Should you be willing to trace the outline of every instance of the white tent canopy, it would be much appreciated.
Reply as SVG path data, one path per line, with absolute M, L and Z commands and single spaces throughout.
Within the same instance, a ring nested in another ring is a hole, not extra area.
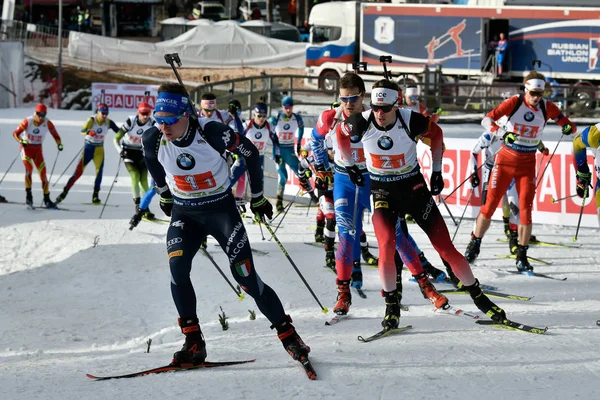
M 122 40 L 70 31 L 68 51 L 70 57 L 86 60 L 92 59 L 100 63 L 109 63 L 139 64 L 147 66 L 165 66 L 164 54 L 178 52 L 184 67 L 203 68 L 232 68 L 247 67 L 270 68 L 305 68 L 305 52 L 306 44 L 296 43 L 264 37 L 241 27 L 234 21 L 222 21 L 212 24 L 199 26 L 171 40 L 155 43 Z

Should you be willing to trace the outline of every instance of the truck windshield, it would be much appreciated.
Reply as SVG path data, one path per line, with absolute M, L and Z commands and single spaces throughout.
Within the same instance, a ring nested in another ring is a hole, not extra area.
M 335 41 L 340 39 L 342 31 L 341 27 L 331 26 L 312 26 L 312 38 L 311 43 L 319 43 L 331 41 Z

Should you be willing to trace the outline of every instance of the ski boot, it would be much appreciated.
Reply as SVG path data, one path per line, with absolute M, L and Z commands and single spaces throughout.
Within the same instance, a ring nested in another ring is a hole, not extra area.
M 278 212 L 282 212 L 284 211 L 283 200 L 283 196 L 277 195 L 276 198 L 276 211 Z
M 479 284 L 477 279 L 474 284 L 470 286 L 463 286 L 468 291 L 476 306 L 480 310 L 484 313 L 494 321 L 500 323 L 506 320 L 506 315 L 503 309 L 499 307 L 488 298 L 482 291 Z
M 385 315 L 383 320 L 381 324 L 386 331 L 393 329 L 398 328 L 399 324 L 400 314 L 400 300 L 399 302 L 397 291 L 388 292 L 382 291 L 382 295 L 385 299 L 386 307 Z
M 305 344 L 295 330 L 294 326 L 290 323 L 292 322 L 290 315 L 286 316 L 286 321 L 277 327 L 271 325 L 271 329 L 276 328 L 278 335 L 278 337 L 281 341 L 284 348 L 294 360 L 298 360 L 307 357 L 310 351 L 310 347 Z
M 533 271 L 533 265 L 532 267 L 528 260 L 527 255 L 528 246 L 517 245 L 516 254 L 516 267 L 518 271 L 522 272 L 526 272 Z
M 207 249 L 207 237 L 206 235 L 201 243 L 200 248 L 203 249 Z
M 509 249 L 511 254 L 516 254 L 518 243 L 518 231 L 516 230 L 510 230 L 509 235 Z
M 143 212 L 143 217 L 147 219 L 148 220 L 154 220 L 155 218 L 155 214 L 153 213 L 148 209 L 146 210 L 142 210 Z
M 324 232 L 324 221 L 322 226 L 318 221 L 314 236 L 314 239 L 316 243 L 322 243 L 325 241 Z
M 33 207 L 33 199 L 31 189 L 26 189 L 26 205 Z
M 95 204 L 101 204 L 101 201 L 98 195 L 99 195 L 99 189 L 95 189 L 93 192 L 92 203 Z
M 441 270 L 436 268 L 428 261 L 423 252 L 421 252 L 419 256 L 422 266 L 425 271 L 433 281 L 438 282 L 444 282 L 447 277 L 446 273 Z
M 43 198 L 44 205 L 46 208 L 50 208 L 54 209 L 58 207 L 57 206 L 54 202 L 52 202 L 50 198 L 49 193 L 48 194 L 44 194 L 44 200 Z
M 477 238 L 472 231 L 471 235 L 471 239 L 468 245 L 465 253 L 465 257 L 469 263 L 473 263 L 478 256 L 480 252 L 481 238 Z
M 58 204 L 62 202 L 66 197 L 68 193 L 68 189 L 65 188 L 57 198 L 56 197 L 55 203 Z
M 535 235 L 530 235 L 530 238 L 529 243 L 532 244 L 539 244 L 539 240 L 537 239 Z
M 8 202 L 6 198 L 5 197 L 0 195 L 0 203 L 6 203 Z
M 140 210 L 139 207 L 141 200 L 141 198 L 139 197 L 137 197 L 133 199 L 135 207 L 136 212 Z
M 353 262 L 353 267 L 351 277 L 351 286 L 358 289 L 362 289 L 363 281 L 363 277 L 362 272 L 361 265 L 359 260 Z
M 333 312 L 338 315 L 347 315 L 351 302 L 350 281 L 346 280 L 342 281 L 338 279 L 336 279 L 337 288 L 338 292 L 336 305 L 334 307 Z
M 200 329 L 199 322 L 197 317 L 193 317 L 189 318 L 179 318 L 178 322 L 182 332 L 186 337 L 185 342 L 181 350 L 174 353 L 172 363 L 174 365 L 180 366 L 189 365 L 197 365 L 203 363 L 207 357 L 206 346 L 202 333 Z
M 511 234 L 510 223 L 509 218 L 503 217 L 504 231 L 505 234 L 508 239 L 510 239 L 510 232 Z
M 130 227 L 129 229 L 131 230 L 136 227 L 142 219 L 145 211 L 143 210 L 138 210 L 131 219 L 130 222 Z
M 379 258 L 370 253 L 368 246 L 362 246 L 361 244 L 361 252 L 363 260 L 369 265 L 373 266 L 377 266 L 378 264 Z
M 441 308 L 448 304 L 448 299 L 437 291 L 435 287 L 429 281 L 427 276 L 425 272 L 422 273 L 413 277 L 416 279 L 424 298 L 428 299 L 436 308 Z
M 336 271 L 336 266 L 335 253 L 333 250 L 329 250 L 325 252 L 326 258 L 325 256 L 326 262 L 326 267 L 330 268 L 334 273 L 338 273 Z

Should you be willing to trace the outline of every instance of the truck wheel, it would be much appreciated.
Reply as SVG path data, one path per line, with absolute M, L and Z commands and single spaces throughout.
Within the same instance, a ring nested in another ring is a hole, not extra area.
M 319 88 L 327 93 L 332 93 L 336 92 L 338 86 L 339 76 L 336 71 L 324 71 L 319 78 Z

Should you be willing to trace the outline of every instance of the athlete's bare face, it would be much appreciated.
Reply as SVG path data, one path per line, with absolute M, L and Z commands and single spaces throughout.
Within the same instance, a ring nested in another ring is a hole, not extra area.
M 45 119 L 46 113 L 41 113 L 35 112 L 34 115 L 34 122 L 38 125 L 42 124 Z
M 106 120 L 108 113 L 104 112 L 98 111 L 96 115 L 97 121 L 101 123 L 102 123 Z
M 159 128 L 163 133 L 167 141 L 173 141 L 182 137 L 185 133 L 187 129 L 189 120 L 187 116 L 183 115 L 176 115 L 172 113 L 166 112 L 157 112 L 154 114 L 157 121 L 157 124 Z
M 292 116 L 293 110 L 293 106 L 285 106 L 283 107 L 282 108 L 283 112 L 288 118 Z
M 138 118 L 139 122 L 143 125 L 144 124 L 148 121 L 150 117 L 150 113 L 142 113 L 138 112 Z
M 360 92 L 359 88 L 340 88 L 340 92 L 339 95 L 342 108 L 345 114 L 348 116 L 362 112 L 363 108 L 363 102 L 364 94 Z
M 525 94 L 525 99 L 528 105 L 535 107 L 537 107 L 543 97 L 543 92 L 533 91 L 527 91 Z

